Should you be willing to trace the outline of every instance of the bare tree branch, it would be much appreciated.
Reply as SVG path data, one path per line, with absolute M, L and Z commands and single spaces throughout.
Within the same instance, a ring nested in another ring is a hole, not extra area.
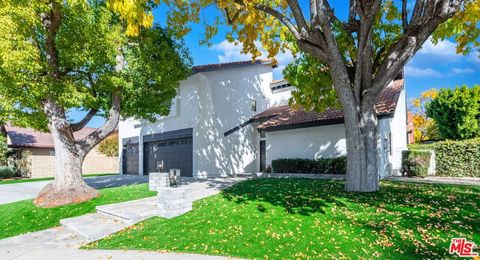
M 72 124 L 70 124 L 70 127 L 74 133 L 84 128 L 98 112 L 98 109 L 91 109 L 85 116 L 83 119 L 76 123 Z
M 354 22 L 356 20 L 357 12 L 357 1 L 355 0 L 349 0 L 349 11 L 348 22 L 349 24 Z
M 311 24 L 315 24 L 318 20 L 319 0 L 310 0 L 310 16 Z
M 109 116 L 105 123 L 99 128 L 98 128 L 90 134 L 84 138 L 76 142 L 76 145 L 83 148 L 82 150 L 85 154 L 85 155 L 99 143 L 104 139 L 110 135 L 116 128 L 120 119 L 121 103 L 121 95 L 117 93 L 112 95 L 112 100 L 111 107 L 109 111 Z
M 227 19 L 227 23 L 229 24 L 233 24 L 236 20 L 241 12 L 241 11 L 245 10 L 242 8 L 242 9 L 237 11 L 232 18 L 231 16 L 230 18 L 230 14 L 227 8 L 223 9 L 225 10 Z
M 275 17 L 287 27 L 297 39 L 300 39 L 301 37 L 299 30 L 296 27 L 289 19 L 282 14 L 278 12 L 270 7 L 261 4 L 257 4 L 256 6 L 255 4 L 255 9 L 262 11 L 266 13 Z M 245 6 L 243 0 L 234 0 L 235 2 L 236 3 L 242 6 Z
M 316 57 L 326 64 L 329 64 L 330 61 L 328 55 L 326 55 L 325 51 L 319 46 L 309 41 L 301 39 L 297 41 L 297 43 L 302 50 L 307 53 L 308 53 L 313 56 Z
M 444 0 L 433 2 L 426 5 L 425 0 L 417 1 L 412 16 L 411 20 L 407 28 L 405 35 L 394 44 L 390 48 L 385 59 L 380 64 L 374 79 L 372 94 L 378 95 L 384 86 L 388 84 L 389 79 L 394 78 L 396 74 L 421 47 L 424 43 L 440 24 L 451 18 L 454 14 L 460 10 L 461 6 L 465 1 L 451 0 Z
M 299 29 L 300 34 L 305 34 L 308 30 L 309 29 L 301 9 L 299 5 L 297 0 L 287 0 L 287 2 L 289 6 L 292 11 L 293 15 L 298 26 L 298 31 Z
M 372 68 L 372 62 L 371 58 L 373 55 L 373 42 L 372 29 L 375 18 L 380 8 L 381 2 L 380 0 L 363 2 L 363 10 L 360 14 L 360 25 L 358 33 L 358 44 L 356 58 L 355 75 L 353 85 L 354 93 L 357 101 L 361 103 L 362 94 L 366 88 L 371 88 Z
M 45 39 L 47 55 L 46 56 L 50 69 L 50 73 L 53 78 L 58 79 L 60 78 L 58 53 L 55 42 L 55 38 L 61 23 L 61 4 L 56 1 L 52 0 L 50 2 L 52 8 L 49 13 L 45 13 L 41 14 L 42 25 L 46 31 L 46 39 Z
M 408 17 L 407 10 L 407 0 L 402 0 L 402 25 L 404 33 L 407 31 L 408 26 L 408 22 L 407 17 Z

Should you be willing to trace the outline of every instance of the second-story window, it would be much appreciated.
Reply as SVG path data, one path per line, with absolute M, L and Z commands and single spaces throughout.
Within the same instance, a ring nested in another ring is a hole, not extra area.
M 250 102 L 251 110 L 255 112 L 257 111 L 257 105 L 255 100 L 251 100 Z

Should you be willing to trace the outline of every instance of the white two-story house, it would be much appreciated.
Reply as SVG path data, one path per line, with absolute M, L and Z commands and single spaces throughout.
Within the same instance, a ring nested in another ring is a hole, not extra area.
M 181 83 L 171 109 L 169 116 L 161 117 L 154 123 L 129 119 L 122 120 L 119 125 L 120 147 L 120 169 L 123 174 L 147 174 L 176 168 L 181 170 L 181 176 L 205 177 L 224 176 L 262 171 L 273 160 L 281 158 L 305 158 L 336 157 L 346 154 L 345 132 L 342 111 L 328 110 L 322 113 L 292 109 L 287 104 L 293 87 L 284 81 L 273 81 L 272 65 L 270 61 L 246 61 L 198 66 L 193 68 L 193 75 Z M 377 111 L 379 118 L 379 163 L 385 170 L 385 176 L 399 171 L 401 151 L 407 148 L 407 120 L 403 77 L 399 77 L 383 91 L 377 103 Z

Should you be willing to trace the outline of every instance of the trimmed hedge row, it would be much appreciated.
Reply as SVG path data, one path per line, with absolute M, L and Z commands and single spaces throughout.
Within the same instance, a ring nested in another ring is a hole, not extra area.
M 432 151 L 420 150 L 410 150 L 402 152 L 402 172 L 407 176 L 412 177 L 416 176 L 420 177 L 424 177 L 428 175 L 428 170 L 430 166 L 430 160 L 432 155 Z
M 338 157 L 336 158 L 322 158 L 313 160 L 311 159 L 278 159 L 272 161 L 272 169 L 274 173 L 303 173 L 326 174 L 346 174 L 347 161 L 346 157 Z
M 475 139 L 472 139 L 460 141 L 444 141 L 436 142 L 431 144 L 413 145 L 409 146 L 413 149 L 421 149 L 423 150 L 427 149 L 435 151 L 436 175 L 441 176 L 464 177 L 480 177 L 480 138 Z

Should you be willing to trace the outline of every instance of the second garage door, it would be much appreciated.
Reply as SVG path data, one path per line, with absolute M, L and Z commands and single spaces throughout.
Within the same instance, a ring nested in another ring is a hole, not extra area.
M 191 136 L 186 138 L 181 138 L 157 141 L 149 142 L 144 144 L 144 168 L 146 174 L 153 172 L 167 172 L 171 169 L 181 169 L 181 176 L 191 177 L 193 172 L 192 170 L 193 150 L 192 140 Z

